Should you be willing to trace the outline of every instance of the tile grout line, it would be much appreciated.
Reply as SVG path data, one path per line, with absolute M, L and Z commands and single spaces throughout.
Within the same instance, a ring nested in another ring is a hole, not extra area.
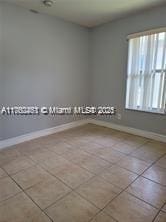
M 23 192 L 22 191 L 21 189 L 20 191 L 13 195 L 5 199 L 0 201 L 0 206 L 2 206 L 4 202 L 13 198 L 19 194 Z
M 92 177 L 88 179 L 88 180 L 81 184 L 77 187 L 73 189 L 66 184 L 57 177 L 56 176 L 51 174 L 50 172 L 45 169 L 44 170 L 57 179 L 67 186 L 67 187 L 71 189 L 71 191 L 61 198 L 61 199 L 65 198 L 65 196 L 69 195 L 70 193 L 74 192 L 76 193 L 84 199 L 88 201 L 88 202 L 92 204 L 90 201 L 83 197 L 78 193 L 76 192 L 76 188 L 77 190 L 79 186 L 80 186 L 97 176 L 100 176 L 98 175 L 102 172 L 99 172 L 99 174 L 96 174 Z M 126 192 L 126 189 L 140 177 L 142 176 L 143 178 L 142 174 L 151 167 L 160 159 L 165 155 L 164 153 L 164 155 L 160 157 L 155 161 L 146 169 L 139 175 L 136 176 L 138 177 L 134 180 L 124 189 L 103 208 L 97 213 L 96 214 L 96 215 L 100 213 L 105 208 L 106 208 L 108 204 L 109 204 L 123 192 Z M 26 192 L 26 190 L 23 190 L 17 182 L 4 170 L 11 179 L 20 187 L 24 194 L 25 193 L 35 204 L 40 210 L 46 214 L 51 220 L 52 222 L 52 219 L 43 211 L 46 209 L 50 207 L 51 206 L 49 206 L 43 210 L 32 200 Z M 108 162 L 113 165 L 116 165 L 116 163 L 112 163 L 109 161 L 105 160 L 105 159 L 100 157 L 96 155 L 99 159 L 102 159 Z M 73 163 L 74 164 L 80 167 L 93 174 L 92 172 L 87 169 L 80 166 L 80 165 Z M 159 211 L 156 215 L 154 219 L 153 218 L 153 222 L 154 220 L 157 216 L 161 210 L 163 206 L 162 206 Z M 130 154 L 126 154 L 122 153 L 125 155 L 131 157 Z M 142 201 L 150 205 L 150 204 L 141 199 L 140 200 Z M 88 152 L 84 151 L 92 156 L 94 154 L 91 154 Z M 52 204 L 52 205 L 59 201 L 60 199 L 58 199 L 57 201 Z M 145 143 L 138 148 L 136 149 L 138 149 L 145 144 Z M 121 153 L 120 151 L 114 150 L 117 152 Z M 102 170 L 108 169 L 110 166 L 107 169 L 107 167 L 104 169 Z M 62 155 L 55 153 L 60 156 Z M 89 221 L 93 220 L 94 217 Z M 113 217 L 109 215 L 110 214 L 107 214 L 111 217 Z M 129 171 L 131 170 L 125 169 Z M 149 180 L 151 179 L 145 178 Z M 113 184 L 113 186 L 117 186 L 115 185 Z M 14 195 L 15 197 L 18 193 L 15 195 Z M 93 204 L 95 207 L 97 206 Z M 135 157 L 134 157 L 134 158 L 139 159 Z M 145 142 L 148 143 L 148 142 L 149 141 Z M 48 150 L 48 148 L 45 149 Z M 38 163 L 35 164 L 38 165 Z M 19 194 L 21 192 L 20 190 Z M 140 199 L 137 197 L 136 197 L 136 198 Z M 103 144 L 102 146 L 104 147 Z M 77 148 L 80 149 L 82 148 Z M 41 167 L 40 164 L 39 166 Z M 9 199 L 12 197 L 8 198 Z M 101 145 L 100 143 L 99 145 Z M 71 160 L 70 162 L 72 162 Z M 122 166 L 121 168 L 123 168 Z
M 142 175 L 138 175 L 138 173 L 136 179 L 133 181 L 124 189 L 116 196 L 103 208 L 101 209 L 99 208 L 90 201 L 88 200 L 84 197 L 79 194 L 76 190 L 77 189 L 82 185 L 86 183 L 90 180 L 97 176 L 99 176 L 99 175 L 101 172 L 100 173 L 91 178 L 87 181 L 84 183 L 80 184 L 77 188 L 73 189 L 73 192 L 75 192 L 84 199 L 90 203 L 94 205 L 93 206 L 97 207 L 99 210 L 95 215 L 94 217 L 89 220 L 89 222 L 93 220 L 96 216 L 97 215 L 102 211 L 104 210 L 104 208 L 116 198 L 123 192 L 134 182 L 135 182 L 135 180 L 136 180 Z M 113 165 L 116 165 L 116 163 L 111 163 L 110 161 L 106 160 L 105 159 L 100 157 L 96 155 L 94 156 L 96 156 L 100 159 L 102 159 L 108 162 Z M 147 169 L 143 171 L 143 173 L 155 163 L 154 161 Z M 117 220 L 108 214 L 107 214 L 108 216 L 113 218 L 116 222 Z M 85 152 L 89 154 L 90 154 L 91 157 L 93 155 L 88 152 L 84 151 Z M 117 186 L 111 183 L 113 186 L 117 187 Z M 146 203 L 146 202 L 141 199 L 140 200 L 142 201 Z M 123 153 L 124 155 L 128 156 L 130 155 L 127 155 Z M 110 165 L 107 169 L 111 167 Z M 101 145 L 101 146 L 103 145 L 99 144 L 97 145 Z M 116 151 L 120 153 L 122 152 Z M 103 169 L 103 172 L 105 169 L 107 168 Z M 163 157 L 158 158 L 160 159 L 161 158 Z M 158 159 L 156 160 L 157 162 L 158 160 Z M 74 163 L 76 165 L 78 164 L 76 164 Z M 73 163 L 72 161 L 71 162 Z
M 48 206 L 46 208 L 42 209 L 40 207 L 37 203 L 33 201 L 33 199 L 27 194 L 26 190 L 27 190 L 33 187 L 34 185 L 31 186 L 25 189 L 22 188 L 14 179 L 13 177 L 12 179 L 12 175 L 8 174 L 4 168 L 4 170 L 9 177 L 18 185 L 21 190 L 19 193 L 23 192 L 24 193 L 36 204 L 38 208 L 40 208 L 40 210 L 46 214 L 49 218 L 50 220 L 50 218 L 45 211 L 46 210 L 50 207 L 55 204 L 60 200 L 64 198 L 68 195 L 73 192 L 77 193 L 77 196 L 78 195 L 80 196 L 77 192 L 76 191 L 77 188 L 86 183 L 90 180 L 96 177 L 98 175 L 95 175 L 95 174 L 91 172 L 86 169 L 85 170 L 90 173 L 94 175 L 93 176 L 87 180 L 77 186 L 78 187 L 73 188 L 71 187 L 63 181 L 58 177 L 47 170 L 38 164 L 40 163 L 38 162 L 32 161 L 36 164 L 32 166 L 27 168 L 20 171 L 18 172 L 21 172 L 34 166 L 38 166 L 42 168 L 42 169 L 50 175 L 57 179 L 57 180 L 61 182 L 71 190 L 71 191 L 66 194 Z M 88 200 L 84 198 L 81 196 L 83 199 L 87 201 L 92 204 L 93 204 L 93 206 L 99 209 L 99 208 Z M 68 160 L 68 161 L 77 166 L 83 169 L 85 168 L 80 167 L 80 166 Z M 17 195 L 18 193 L 8 198 L 9 199 Z M 36 185 L 40 183 L 39 181 L 38 183 L 34 184 Z M 16 175 L 18 173 L 17 171 Z M 57 155 L 60 156 L 62 155 Z M 4 199 L 3 201 L 5 201 Z
M 166 201 L 162 206 L 158 212 L 155 216 L 153 220 L 151 221 L 154 222 L 155 222 L 155 220 L 160 213 L 161 211 L 162 213 L 162 209 L 166 203 Z
M 39 205 L 35 202 L 34 201 L 25 191 L 11 176 L 5 171 L 10 179 L 22 190 L 18 193 L 23 193 L 22 192 L 36 205 L 40 210 L 42 212 L 53 222 L 53 220 L 41 209 Z M 8 200 L 12 198 L 13 196 L 9 198 L 8 199 Z M 17 194 L 15 196 L 18 194 L 17 192 Z
M 129 153 L 127 154 L 128 153 L 124 153 L 120 151 L 113 149 L 113 147 L 111 146 L 115 146 L 114 145 L 106 146 L 102 144 L 96 143 L 98 142 L 92 142 L 95 143 L 97 145 L 99 145 L 103 147 L 104 148 L 110 148 L 114 150 L 116 152 L 122 154 L 127 157 L 129 157 L 136 158 L 134 159 L 145 161 L 143 160 L 133 156 L 130 155 L 135 151 L 139 149 L 144 145 L 149 142 L 149 140 L 144 143 L 140 145 L 135 149 Z M 99 158 L 112 164 L 117 164 L 115 163 L 114 163 L 110 161 L 109 161 L 102 157 L 93 153 L 93 154 L 87 151 L 82 149 L 80 147 L 77 149 L 82 150 L 88 154 L 92 156 L 94 155 L 95 156 Z M 153 163 L 155 162 L 154 160 Z
M 120 195 L 124 192 L 126 192 L 126 191 L 130 185 L 136 181 L 140 176 L 141 178 L 141 175 L 147 170 L 154 164 L 164 156 L 165 154 L 164 155 L 160 157 L 153 163 L 145 170 L 144 169 L 143 173 L 134 180 L 124 189 L 115 197 L 103 208 L 102 208 L 100 212 L 102 211 L 112 202 Z M 140 200 L 149 205 L 150 204 L 141 199 L 138 200 Z M 158 212 L 161 211 L 162 208 L 158 209 L 157 208 Z M 109 215 L 106 211 L 105 213 Z M 134 196 L 134 197 L 138 199 L 138 198 Z
M 163 188 L 166 187 L 166 185 L 164 185 L 158 182 L 146 177 L 142 175 L 143 178 L 148 179 L 148 180 L 157 184 L 163 187 Z
M 92 175 L 94 176 L 88 179 L 88 180 L 83 183 L 79 185 L 75 188 L 72 188 L 65 183 L 64 181 L 60 180 L 60 178 L 59 178 L 53 174 L 52 174 L 47 170 L 38 164 L 40 163 L 38 162 L 33 161 L 36 165 L 33 166 L 37 166 L 41 167 L 41 168 L 52 176 L 59 180 L 61 182 L 65 185 L 70 189 L 78 194 L 80 194 L 76 192 L 76 188 L 77 189 L 82 185 L 86 183 L 90 180 L 96 177 L 97 176 L 99 176 L 101 172 L 109 168 L 114 165 L 116 165 L 116 163 L 115 163 L 110 166 L 105 168 L 100 172 L 97 174 L 95 174 L 91 172 L 77 164 L 70 161 L 72 163 L 80 167 L 81 168 L 82 168 L 95 175 Z M 141 174 L 139 175 L 137 173 L 137 177 L 134 181 L 129 184 L 129 186 L 134 182 L 135 182 L 136 179 L 138 179 L 138 177 L 142 175 Z M 47 207 L 46 209 L 56 203 L 59 200 L 56 200 L 56 201 Z M 131 195 L 145 202 L 146 204 L 147 202 L 137 197 L 132 194 Z M 24 191 L 31 188 L 32 187 L 35 185 L 31 185 L 33 186 L 26 188 L 28 189 L 23 190 Z M 155 163 L 153 163 L 144 171 L 143 170 L 143 174 L 149 167 Z M 126 191 L 124 190 L 128 188 L 128 187 L 121 191 L 121 192 Z M 111 183 L 114 186 L 119 188 L 119 187 Z M 83 197 L 85 199 L 89 202 L 91 203 L 90 201 Z M 62 197 L 62 198 L 69 194 L 70 192 L 69 193 Z M 154 206 L 148 203 L 150 205 L 153 207 L 154 207 Z M 56 154 L 59 156 L 62 156 L 58 154 Z M 123 170 L 123 167 L 119 167 L 122 168 Z M 116 196 L 117 197 L 120 193 Z M 97 206 L 95 205 L 94 205 L 95 207 Z M 164 156 L 160 157 L 161 158 Z M 158 161 L 157 159 L 156 161 Z M 32 165 L 31 167 L 33 167 Z M 129 193 L 128 191 L 127 193 Z M 15 183 L 15 180 L 14 181 Z
M 82 185 L 86 183 L 90 180 L 96 177 L 94 174 L 94 176 L 90 178 L 86 181 L 81 184 L 80 183 L 77 187 L 73 188 L 72 188 L 64 182 L 54 175 L 53 176 L 50 172 L 50 176 L 51 175 L 57 179 L 61 182 L 66 186 L 69 188 L 70 188 L 71 191 L 61 198 L 59 199 L 62 199 L 66 197 L 68 195 L 73 192 L 76 193 L 77 193 L 76 190 L 77 189 Z M 56 201 L 45 208 L 44 210 L 46 210 L 50 207 L 57 203 L 57 201 L 58 201 L 60 200 L 56 200 Z M 84 198 L 85 200 L 89 202 L 88 200 Z M 96 207 L 94 204 L 93 205 Z
M 51 204 L 46 207 L 47 208 L 41 209 L 40 206 L 31 198 L 32 197 L 28 195 L 26 191 L 27 190 L 40 183 L 40 182 L 37 183 L 25 189 L 22 188 L 14 179 L 15 178 L 13 178 L 4 170 L 7 174 L 21 190 L 19 193 L 23 192 L 24 194 L 25 192 L 26 196 L 28 196 L 37 207 L 49 217 L 49 220 L 50 218 L 52 222 L 53 221 L 47 214 L 45 211 L 46 210 L 50 207 L 55 204 L 60 200 L 64 198 L 71 193 L 77 189 L 77 187 L 75 188 L 74 189 L 69 186 L 57 177 L 56 176 L 52 174 L 48 171 L 42 167 L 38 164 L 34 165 L 37 166 L 41 167 L 45 172 L 46 172 L 50 175 L 57 179 L 57 180 L 61 182 L 67 187 L 70 189 L 70 192 L 67 193 L 63 196 Z M 13 196 L 7 199 L 10 199 L 18 194 L 18 193 Z M 94 174 L 94 176 L 92 178 L 96 176 Z M 5 201 L 4 199 L 3 201 Z

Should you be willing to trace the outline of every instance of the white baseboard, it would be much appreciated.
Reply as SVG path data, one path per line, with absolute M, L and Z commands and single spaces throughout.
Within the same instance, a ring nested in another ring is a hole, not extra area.
M 45 136 L 59 132 L 66 130 L 83 125 L 87 124 L 91 120 L 87 119 L 83 119 L 83 120 L 74 121 L 69 123 L 63 124 L 55 127 L 42 130 L 26 134 L 16 137 L 1 141 L 0 142 L 0 149 L 18 144 L 24 142 L 34 139 L 44 136 Z
M 166 142 L 166 136 L 152 132 L 142 130 L 125 126 L 104 121 L 92 119 L 85 119 L 81 120 L 75 121 L 69 123 L 60 125 L 55 127 L 42 130 L 34 132 L 16 137 L 1 141 L 0 142 L 0 149 L 11 146 L 37 138 L 66 130 L 73 128 L 90 123 L 93 124 L 102 126 L 125 132 L 140 136 L 142 136 L 151 139 L 163 142 Z
M 104 121 L 92 119 L 90 119 L 89 122 L 90 123 L 106 127 L 121 131 L 125 132 L 139 136 L 140 136 L 150 139 L 156 140 L 162 142 L 166 142 L 166 136 L 161 134 L 159 134 L 152 132 L 138 129 L 125 126 Z

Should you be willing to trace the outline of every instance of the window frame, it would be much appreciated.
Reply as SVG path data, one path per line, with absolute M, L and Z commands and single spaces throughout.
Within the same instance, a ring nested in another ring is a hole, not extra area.
M 128 76 L 128 70 L 129 54 L 129 46 L 130 48 L 129 40 L 133 38 L 137 38 L 143 36 L 153 34 L 164 32 L 166 32 L 166 27 L 162 27 L 160 28 L 149 30 L 148 30 L 141 32 L 130 34 L 127 36 L 127 45 L 128 43 L 127 51 L 128 49 L 127 54 L 127 65 L 126 63 L 127 71 L 126 79 L 125 96 L 125 110 L 133 111 L 137 112 L 136 111 L 140 112 L 156 114 L 161 115 L 166 115 L 166 90 L 165 93 L 165 105 L 163 113 L 162 111 L 158 111 L 158 108 L 152 108 L 151 110 L 147 110 L 141 109 L 138 107 L 138 109 L 134 108 L 127 107 L 126 100 L 127 102 L 127 92 Z M 156 68 L 155 73 L 161 73 L 162 69 L 157 69 Z M 166 80 L 166 68 L 164 69 L 165 77 L 165 82 Z M 141 70 L 140 72 L 142 72 Z

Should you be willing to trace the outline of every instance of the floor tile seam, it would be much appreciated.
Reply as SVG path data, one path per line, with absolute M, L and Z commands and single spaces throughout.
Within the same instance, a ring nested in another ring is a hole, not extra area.
M 162 209 L 166 203 L 166 202 L 165 202 L 160 209 L 152 221 L 153 222 L 155 222 L 155 220 L 160 213 L 161 212 L 163 212 Z M 165 212 L 165 214 L 166 214 L 166 213 Z
M 143 173 L 142 172 L 140 173 L 136 173 L 138 172 L 132 171 L 132 170 L 117 164 L 118 163 L 114 164 L 118 167 L 128 171 L 139 176 L 141 176 L 139 175 Z
M 18 195 L 19 194 L 23 193 L 23 191 L 21 190 L 16 193 L 7 198 L 0 201 L 0 208 L 2 206 L 5 201 L 6 203 L 6 201 L 11 199 Z
M 33 167 L 37 166 L 37 164 L 35 162 L 34 165 L 32 165 L 26 168 L 20 170 L 14 173 L 8 173 L 8 175 L 12 176 L 10 177 L 17 175 L 17 174 L 29 169 Z M 2 169 L 5 170 L 5 168 Z M 7 172 L 7 171 L 8 170 L 4 171 Z
M 77 163 L 75 163 L 70 160 L 63 158 L 72 164 L 86 171 L 91 174 L 96 175 L 95 173 L 91 171 L 86 168 L 83 167 Z M 40 167 L 48 173 L 50 173 L 52 172 L 48 172 L 50 171 L 48 170 L 41 165 L 40 164 L 39 162 L 38 164 L 36 165 Z M 49 169 L 52 170 L 57 167 L 53 167 L 52 169 Z M 49 159 L 48 158 L 48 160 L 49 160 Z M 59 170 L 59 172 L 60 172 L 60 171 Z M 52 175 L 53 174 L 51 174 L 51 175 Z
M 99 172 L 94 173 L 94 172 L 91 171 L 85 167 L 78 163 L 76 164 L 75 162 L 75 166 L 76 165 L 83 169 L 89 171 L 87 172 L 91 173 L 95 175 L 99 175 L 100 173 L 101 172 L 106 169 L 110 168 L 113 164 L 107 161 L 106 161 L 109 165 L 110 166 L 102 167 L 100 168 L 103 169 Z M 99 161 L 101 159 L 102 160 L 104 159 L 99 158 Z
M 158 182 L 154 180 L 142 175 L 143 178 L 148 180 L 161 186 L 164 188 L 166 188 L 166 183 L 165 185 Z
M 152 163 L 146 170 L 135 179 L 124 189 L 114 198 L 101 210 L 103 210 L 112 202 L 117 198 L 119 197 L 117 196 L 120 196 L 123 192 L 127 192 L 126 191 L 130 186 L 130 185 L 136 181 L 139 177 L 141 177 L 144 172 L 151 167 L 154 163 Z M 159 159 L 162 158 L 161 156 Z M 156 162 L 158 161 L 157 159 Z M 138 199 L 137 196 L 136 198 Z
M 73 193 L 73 190 L 70 190 L 70 191 L 56 200 L 54 201 L 43 209 L 43 210 L 46 214 L 47 209 L 48 209 L 59 202 L 60 201 L 69 195 Z
M 92 220 L 96 218 L 96 216 L 98 216 L 101 212 L 102 214 L 103 210 L 101 210 L 95 214 L 93 218 L 92 218 L 87 222 L 91 222 L 94 221 Z M 112 219 L 116 222 L 119 222 L 111 215 L 110 215 L 106 212 L 103 213 L 107 215 L 106 216 L 110 217 Z
M 42 212 L 53 222 L 53 220 L 47 215 L 45 213 L 35 201 L 34 203 L 34 201 L 25 191 L 12 177 L 8 174 L 8 175 L 13 182 L 21 189 L 20 193 L 23 193 L 36 205 L 40 210 Z M 7 173 L 7 172 L 6 171 L 6 173 Z
M 149 205 L 159 211 L 160 211 L 160 208 L 162 207 L 158 207 L 154 205 L 139 197 L 134 194 L 129 192 L 129 191 L 126 190 L 125 192 L 136 198 Z
M 96 205 L 91 201 L 85 197 L 80 193 L 76 190 L 78 189 L 74 190 L 74 192 L 78 194 L 79 196 L 87 201 L 92 204 L 92 205 L 100 210 L 103 210 L 104 208 L 105 207 L 100 208 L 100 207 Z M 116 197 L 118 194 L 115 194 Z M 110 202 L 109 200 L 108 202 Z M 107 204 L 106 203 L 106 205 L 107 205 Z
M 66 186 L 71 190 L 74 191 L 79 187 L 84 184 L 88 182 L 90 180 L 96 177 L 98 175 L 93 174 L 92 177 L 89 178 L 82 183 L 77 186 L 74 188 L 71 187 L 56 175 L 54 175 L 54 174 L 50 172 L 45 169 L 47 173 L 48 173 L 52 176 L 54 177 Z

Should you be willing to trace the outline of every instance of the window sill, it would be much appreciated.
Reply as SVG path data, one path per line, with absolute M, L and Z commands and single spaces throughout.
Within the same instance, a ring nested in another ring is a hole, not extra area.
M 144 110 L 136 109 L 129 108 L 125 108 L 125 110 L 134 111 L 142 112 L 154 114 L 162 115 L 166 115 L 166 113 L 165 112 L 151 111 Z

